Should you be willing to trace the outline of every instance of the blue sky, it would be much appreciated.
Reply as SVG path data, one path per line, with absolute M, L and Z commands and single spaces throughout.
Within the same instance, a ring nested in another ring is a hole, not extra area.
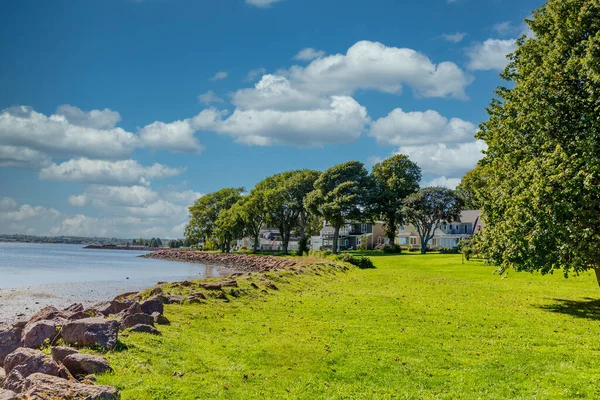
M 187 218 L 187 207 L 201 194 L 232 186 L 251 187 L 267 175 L 302 167 L 321 170 L 355 158 L 370 168 L 374 162 L 398 152 L 406 153 L 424 169 L 423 185 L 439 184 L 454 187 L 465 172 L 474 166 L 484 146 L 473 138 L 478 124 L 486 119 L 485 108 L 500 80 L 498 76 L 517 37 L 528 32 L 522 20 L 543 3 L 539 0 L 449 0 L 395 1 L 231 0 L 211 1 L 173 0 L 35 1 L 4 1 L 0 24 L 0 233 L 180 237 Z

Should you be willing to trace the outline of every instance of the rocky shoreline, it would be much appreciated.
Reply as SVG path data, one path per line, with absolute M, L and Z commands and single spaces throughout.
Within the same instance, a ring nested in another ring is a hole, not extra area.
M 295 267 L 301 263 L 295 259 L 272 256 L 255 256 L 240 254 L 214 253 L 209 253 L 190 250 L 164 249 L 161 249 L 139 257 L 201 264 L 218 266 L 230 268 L 236 271 L 251 272 L 266 272 L 274 269 Z

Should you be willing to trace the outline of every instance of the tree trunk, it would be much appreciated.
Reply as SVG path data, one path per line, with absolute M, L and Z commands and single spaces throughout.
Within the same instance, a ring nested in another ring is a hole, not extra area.
M 396 229 L 396 222 L 395 218 L 391 217 L 388 220 L 386 228 L 386 234 L 389 241 L 389 244 L 392 245 L 395 243 Z
M 306 239 L 305 228 L 303 227 L 301 227 L 299 242 L 298 254 L 299 256 L 303 256 L 303 255 L 306 250 L 306 244 L 307 240 Z
M 332 249 L 332 253 L 334 254 L 338 254 L 338 247 L 339 235 L 340 227 L 335 227 L 334 230 L 333 242 Z
M 285 255 L 289 254 L 288 253 L 288 247 L 290 238 L 290 234 L 286 234 L 282 236 L 282 253 Z
M 600 266 L 595 268 L 594 269 L 596 275 L 597 281 L 600 287 Z
M 427 235 L 423 235 L 425 236 L 421 237 L 421 254 L 426 254 L 427 248 L 428 238 L 427 240 Z
M 256 253 L 257 253 L 259 246 L 259 235 L 257 235 L 255 236 L 254 237 L 253 252 Z

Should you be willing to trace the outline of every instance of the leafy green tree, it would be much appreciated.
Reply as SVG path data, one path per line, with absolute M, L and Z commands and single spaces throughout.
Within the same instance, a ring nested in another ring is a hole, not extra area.
M 213 236 L 216 240 L 220 248 L 221 252 L 230 252 L 232 241 L 242 238 L 244 236 L 246 227 L 243 219 L 241 202 L 244 200 L 242 198 L 230 207 L 226 209 L 221 210 L 215 222 L 215 226 Z
M 357 161 L 350 161 L 333 167 L 323 172 L 314 184 L 314 190 L 306 196 L 306 205 L 309 210 L 327 220 L 334 230 L 332 253 L 337 254 L 340 228 L 349 222 L 361 220 L 364 216 L 364 211 L 368 203 L 372 186 L 371 181 L 367 171 L 362 163 Z
M 472 209 L 474 210 L 481 209 L 486 200 L 485 199 L 484 192 L 481 190 L 486 184 L 487 165 L 480 163 L 473 169 L 465 174 L 456 190 L 457 194 L 463 199 L 465 209 Z
M 188 241 L 193 244 L 197 244 L 203 241 L 214 239 L 217 218 L 222 210 L 228 209 L 240 199 L 244 188 L 225 188 L 216 192 L 204 195 L 198 199 L 189 209 L 190 217 L 190 221 L 185 229 L 185 236 Z
M 397 154 L 374 165 L 371 173 L 374 183 L 374 187 L 373 194 L 369 203 L 369 208 L 374 217 L 384 221 L 386 235 L 390 243 L 393 244 L 396 237 L 398 226 L 404 222 L 401 210 L 403 200 L 409 195 L 418 191 L 421 178 L 421 170 L 418 165 L 410 160 L 407 155 Z
M 498 89 L 488 108 L 489 119 L 482 126 L 477 136 L 489 146 L 481 163 L 489 168 L 485 184 L 480 191 L 485 198 L 483 208 L 486 225 L 483 237 L 484 255 L 491 263 L 520 270 L 550 272 L 561 267 L 565 274 L 593 269 L 600 285 L 600 8 L 599 0 L 549 0 L 527 21 L 535 36 L 519 38 L 517 50 L 510 56 L 510 63 L 500 76 L 509 83 Z
M 233 207 L 233 213 L 241 220 L 242 228 L 239 232 L 249 235 L 253 240 L 253 249 L 256 253 L 259 249 L 259 245 L 260 231 L 267 221 L 267 205 L 265 193 L 260 190 L 255 189 L 251 191 L 249 195 L 242 198 Z
M 292 232 L 296 230 L 300 233 L 300 248 L 303 240 L 306 248 L 306 231 L 309 212 L 304 205 L 304 200 L 308 194 L 314 189 L 314 183 L 320 175 L 319 171 L 303 170 L 295 170 L 282 173 L 269 177 L 257 184 L 256 190 L 262 193 L 267 214 L 267 220 L 269 224 L 278 228 L 282 239 L 282 250 L 283 254 L 287 254 L 290 239 Z
M 433 237 L 440 223 L 444 222 L 449 223 L 456 221 L 460 221 L 460 216 L 463 205 L 462 199 L 456 195 L 455 191 L 442 187 L 430 187 L 419 190 L 418 192 L 408 196 L 404 201 L 402 211 L 405 217 L 406 221 L 414 225 L 419 235 L 422 255 L 426 253 L 428 243 Z

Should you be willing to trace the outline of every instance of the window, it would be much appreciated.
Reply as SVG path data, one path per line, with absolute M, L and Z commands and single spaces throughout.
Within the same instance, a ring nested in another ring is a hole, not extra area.
M 468 226 L 466 225 L 464 225 L 464 232 L 465 234 L 468 233 Z
M 349 245 L 349 240 L 347 239 L 345 239 L 344 244 L 346 247 Z
M 361 233 L 367 233 L 368 231 L 368 225 L 366 224 L 361 224 L 360 229 Z
M 377 243 L 379 244 L 383 244 L 385 239 L 386 238 L 384 238 L 380 236 L 377 239 Z

